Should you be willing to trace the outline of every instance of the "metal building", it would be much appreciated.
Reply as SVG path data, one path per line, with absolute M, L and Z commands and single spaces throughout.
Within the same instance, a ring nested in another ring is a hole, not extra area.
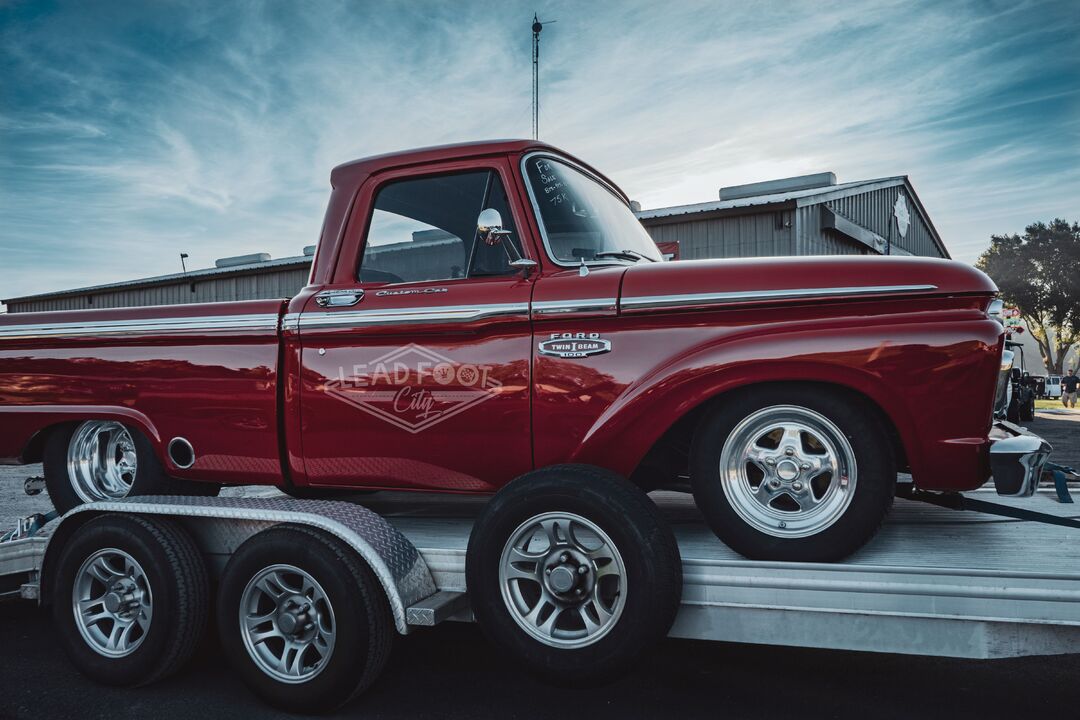
M 636 214 L 657 243 L 677 242 L 679 259 L 767 256 L 856 254 L 896 254 L 946 258 L 951 257 L 906 176 L 837 184 L 833 172 L 814 175 L 722 188 L 719 201 L 641 211 Z
M 791 255 L 866 254 L 899 254 L 949 258 L 949 254 L 906 176 L 837 184 L 834 173 L 820 174 L 721 188 L 719 201 L 641 211 L 636 214 L 667 255 L 683 259 Z M 272 260 L 264 254 L 219 260 L 214 268 L 4 300 L 9 312 L 22 312 L 157 305 L 290 297 L 307 283 L 314 247 L 307 247 L 303 255 Z M 385 246 L 382 265 L 405 267 L 420 257 L 408 251 L 422 246 L 439 246 L 442 238 L 419 232 L 412 242 Z

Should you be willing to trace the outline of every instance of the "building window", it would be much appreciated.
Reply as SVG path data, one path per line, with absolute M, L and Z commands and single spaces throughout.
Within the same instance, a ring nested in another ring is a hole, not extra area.
M 391 182 L 377 192 L 359 271 L 360 281 L 366 283 L 405 283 L 507 275 L 516 271 L 509 264 L 512 259 L 520 256 L 520 242 L 515 229 L 507 195 L 497 172 L 492 170 L 432 176 Z M 501 244 L 489 245 L 480 239 L 477 232 L 477 221 L 480 211 L 492 207 L 500 213 L 504 228 L 512 232 Z

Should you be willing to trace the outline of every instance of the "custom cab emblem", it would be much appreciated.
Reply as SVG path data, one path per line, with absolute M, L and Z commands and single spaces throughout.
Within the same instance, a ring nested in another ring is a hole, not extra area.
M 539 346 L 539 354 L 564 358 L 580 358 L 610 352 L 611 348 L 611 342 L 603 338 L 597 333 L 552 333 L 549 339 L 541 342 Z
M 375 293 L 376 297 L 422 294 L 444 293 L 448 291 L 446 287 L 428 287 L 430 288 L 414 289 L 380 290 Z

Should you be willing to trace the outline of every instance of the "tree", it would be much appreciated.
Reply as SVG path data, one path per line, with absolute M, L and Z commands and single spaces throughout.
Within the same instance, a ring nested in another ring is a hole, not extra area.
M 991 244 L 975 264 L 995 281 L 1005 302 L 1018 308 L 1025 323 L 1038 344 L 1048 371 L 1054 374 L 1062 374 L 1064 360 L 1070 350 L 1080 339 L 1080 223 L 1056 219 L 1048 224 L 1040 222 L 1028 226 L 1023 235 L 995 235 L 991 237 Z

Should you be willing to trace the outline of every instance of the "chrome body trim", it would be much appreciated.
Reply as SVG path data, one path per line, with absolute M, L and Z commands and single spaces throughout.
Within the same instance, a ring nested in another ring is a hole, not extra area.
M 618 298 L 596 298 L 533 302 L 532 309 L 534 315 L 547 315 L 585 312 L 608 311 L 616 311 L 618 306 Z
M 468 306 L 444 306 L 329 312 L 306 312 L 296 316 L 286 316 L 285 325 L 292 328 L 291 321 L 299 330 L 319 329 L 350 328 L 383 325 L 466 322 L 497 317 L 517 315 L 528 316 L 529 303 L 505 303 Z
M 938 288 L 934 285 L 893 285 L 889 286 L 869 286 L 779 289 L 773 290 L 747 291 L 627 297 L 620 298 L 619 309 L 651 309 L 689 306 L 739 303 L 757 301 L 767 301 L 838 296 L 882 295 L 932 291 Z
M 0 339 L 30 339 L 52 337 L 60 338 L 132 336 L 221 333 L 248 331 L 259 331 L 276 332 L 279 323 L 277 314 L 257 314 L 190 317 L 171 319 L 154 318 L 107 321 L 91 321 L 37 324 L 6 325 L 0 326 Z

